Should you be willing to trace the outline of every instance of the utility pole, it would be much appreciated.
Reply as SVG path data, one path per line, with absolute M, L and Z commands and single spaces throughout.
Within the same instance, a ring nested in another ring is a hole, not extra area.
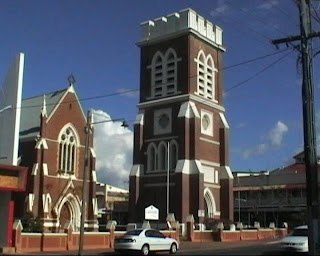
M 83 175 L 82 195 L 81 214 L 80 230 L 79 241 L 78 255 L 80 256 L 83 255 L 84 239 L 84 235 L 85 217 L 87 210 L 87 183 L 89 171 L 89 167 L 90 163 L 89 164 L 90 158 L 89 154 L 90 146 L 90 139 L 92 120 L 91 122 L 92 115 L 91 110 L 88 110 L 87 115 L 87 123 L 85 129 L 86 134 L 85 153 L 85 163 Z
M 274 40 L 271 42 L 276 45 L 283 43 L 289 44 L 293 41 L 300 41 L 300 50 L 303 74 L 302 89 L 303 120 L 304 134 L 304 151 L 306 170 L 307 209 L 309 237 L 308 235 L 309 255 L 320 255 L 320 234 L 319 219 L 320 215 L 318 187 L 318 180 L 316 140 L 314 103 L 313 82 L 313 69 L 312 65 L 313 61 L 312 50 L 312 37 L 320 37 L 320 32 L 312 32 L 310 13 L 310 4 L 311 0 L 297 0 L 296 2 L 299 8 L 300 22 L 300 34 L 301 35 Z

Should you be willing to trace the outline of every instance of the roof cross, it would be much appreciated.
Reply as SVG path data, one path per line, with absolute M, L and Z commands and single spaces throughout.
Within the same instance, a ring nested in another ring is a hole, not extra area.
M 69 86 L 74 85 L 76 81 L 73 75 L 74 74 L 71 74 L 68 76 Z

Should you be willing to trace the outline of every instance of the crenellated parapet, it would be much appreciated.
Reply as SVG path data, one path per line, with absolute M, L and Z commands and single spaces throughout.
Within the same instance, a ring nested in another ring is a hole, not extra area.
M 143 22 L 140 24 L 141 30 L 141 38 L 137 45 L 143 45 L 152 41 L 157 41 L 162 39 L 166 39 L 177 34 L 181 34 L 185 32 L 191 32 L 195 34 L 209 43 L 224 50 L 225 50 L 222 44 L 222 34 L 223 30 L 218 26 L 212 23 L 208 20 L 198 14 L 193 10 L 188 8 L 178 12 L 165 16 Z

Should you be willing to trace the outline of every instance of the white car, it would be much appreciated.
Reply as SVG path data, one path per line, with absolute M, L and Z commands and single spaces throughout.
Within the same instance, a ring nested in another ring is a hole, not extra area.
M 125 253 L 129 251 L 133 251 L 140 252 L 144 255 L 148 255 L 150 251 L 151 252 L 168 251 L 172 254 L 175 254 L 179 248 L 178 242 L 174 239 L 165 236 L 157 230 L 153 229 L 135 229 L 125 233 L 124 235 L 115 239 L 114 250 L 120 253 Z
M 304 226 L 299 226 L 295 228 L 294 229 L 291 233 L 280 241 L 280 244 L 282 248 L 286 251 L 299 252 L 308 252 L 308 230 L 307 225 L 302 225 Z

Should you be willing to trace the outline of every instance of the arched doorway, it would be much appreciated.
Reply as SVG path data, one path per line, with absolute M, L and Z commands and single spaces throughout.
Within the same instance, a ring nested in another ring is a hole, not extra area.
M 204 191 L 204 201 L 205 219 L 209 221 L 207 222 L 211 222 L 213 221 L 216 210 L 216 206 L 214 198 L 211 191 L 207 188 Z
M 71 223 L 72 226 L 74 231 L 78 231 L 80 226 L 80 215 L 81 217 L 80 202 L 71 194 L 69 194 L 65 197 L 64 197 L 60 204 L 58 217 L 59 223 L 60 228 L 63 228 L 65 224 L 70 223 Z

